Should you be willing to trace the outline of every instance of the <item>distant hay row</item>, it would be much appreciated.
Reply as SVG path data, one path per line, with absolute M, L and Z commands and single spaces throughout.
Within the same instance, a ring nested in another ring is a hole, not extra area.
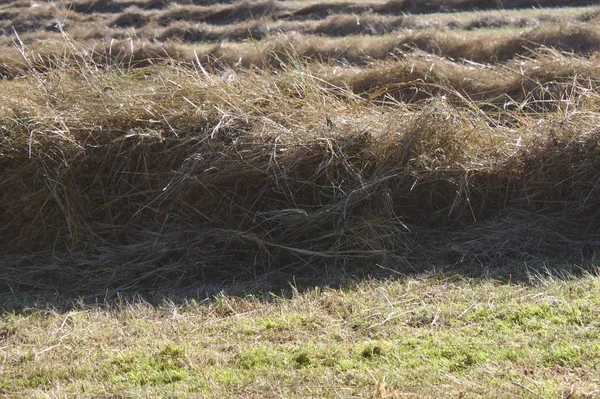
M 40 46 L 29 46 L 21 42 L 6 50 L 0 58 L 0 76 L 9 78 L 25 74 L 32 68 L 42 71 L 70 60 L 90 59 L 99 67 L 114 65 L 122 67 L 143 67 L 154 64 L 178 62 L 193 65 L 199 61 L 207 68 L 225 69 L 233 67 L 268 69 L 278 69 L 289 60 L 290 54 L 314 65 L 364 66 L 377 61 L 392 61 L 420 51 L 458 61 L 464 60 L 479 63 L 497 64 L 536 54 L 544 47 L 594 58 L 600 46 L 600 34 L 591 25 L 583 24 L 549 26 L 533 29 L 523 33 L 490 33 L 473 36 L 448 32 L 426 31 L 396 35 L 374 36 L 352 36 L 336 39 L 299 35 L 278 35 L 259 43 L 228 43 L 196 47 L 177 44 L 160 44 L 129 40 L 74 44 L 69 36 L 63 37 L 60 41 Z
M 385 3 L 379 1 L 354 3 L 342 2 L 304 4 L 299 2 L 243 1 L 230 4 L 197 5 L 187 2 L 178 4 L 162 1 L 102 1 L 74 2 L 61 0 L 29 7 L 16 0 L 0 5 L 0 45 L 12 45 L 15 30 L 25 43 L 32 46 L 39 42 L 60 39 L 63 31 L 79 42 L 88 42 L 130 39 L 151 42 L 219 43 L 223 41 L 239 41 L 267 39 L 281 33 L 337 37 L 355 35 L 409 34 L 414 30 L 437 30 L 444 29 L 457 31 L 500 30 L 518 30 L 552 26 L 568 23 L 596 25 L 599 21 L 600 10 L 592 2 L 568 1 L 548 1 L 548 5 L 570 6 L 566 8 L 540 9 L 538 2 L 463 1 L 448 3 L 434 1 L 422 2 L 397 1 Z M 448 12 L 454 10 L 469 11 L 456 14 Z M 442 13 L 427 14 L 434 11 Z

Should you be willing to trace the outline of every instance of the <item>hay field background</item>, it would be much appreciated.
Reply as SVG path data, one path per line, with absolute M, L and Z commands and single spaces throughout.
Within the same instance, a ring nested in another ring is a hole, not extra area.
M 560 262 L 584 265 L 594 261 L 598 246 L 598 169 L 600 158 L 598 119 L 598 7 L 575 2 L 548 2 L 546 9 L 524 2 L 424 2 L 323 3 L 290 1 L 218 3 L 94 1 L 73 3 L 12 1 L 2 4 L 1 108 L 0 196 L 1 278 L 4 289 L 94 293 L 132 288 L 180 287 L 204 282 L 263 277 L 277 281 L 296 275 L 310 279 L 389 269 L 402 273 L 432 268 L 454 268 L 477 276 L 495 271 L 518 276 L 525 268 Z
M 252 1 L 177 0 L 64 1 L 6 0 L 0 6 L 0 398 L 421 397 L 466 397 L 591 398 L 600 396 L 600 311 L 598 253 L 600 246 L 600 8 L 595 1 L 526 0 Z

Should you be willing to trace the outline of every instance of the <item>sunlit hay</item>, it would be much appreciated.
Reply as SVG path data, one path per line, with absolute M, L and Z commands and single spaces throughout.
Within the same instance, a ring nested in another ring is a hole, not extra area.
M 123 27 L 125 28 L 130 27 L 140 28 L 146 25 L 150 20 L 148 16 L 142 13 L 134 11 L 128 11 L 118 15 L 110 24 L 110 26 Z
M 403 26 L 404 19 L 401 17 L 388 18 L 365 13 L 367 14 L 351 14 L 333 15 L 317 25 L 310 33 L 319 35 L 334 36 L 344 36 L 361 34 L 376 35 L 382 35 L 393 31 Z
M 424 2 L 413 0 L 390 0 L 385 3 L 374 8 L 374 12 L 385 14 L 416 13 L 447 12 L 469 11 L 491 9 L 507 9 L 518 8 L 543 7 L 585 6 L 591 4 L 585 0 L 547 0 L 543 1 L 535 0 L 454 0 L 450 1 L 446 0 L 436 0 Z
M 174 5 L 155 17 L 155 21 L 164 26 L 168 25 L 171 21 L 181 21 L 183 20 L 201 22 L 218 25 L 222 25 L 264 17 L 272 17 L 276 16 L 282 7 L 279 3 L 273 0 L 257 1 L 248 1 L 244 0 L 232 4 L 208 6 L 190 6 Z
M 537 112 L 553 110 L 559 103 L 560 96 L 575 83 L 586 85 L 597 78 L 596 60 L 567 56 L 552 49 L 540 49 L 535 58 L 516 60 L 500 65 L 480 64 L 466 61 L 461 63 L 419 52 L 405 55 L 401 60 L 394 62 L 376 63 L 364 68 L 326 68 L 319 71 L 323 79 L 335 86 L 346 87 L 364 98 L 386 102 L 391 99 L 407 102 L 414 102 L 442 94 L 450 100 L 462 103 L 465 99 L 481 102 L 476 108 L 482 107 L 489 112 L 494 108 L 506 110 L 517 108 Z
M 93 41 L 89 44 L 76 42 L 65 31 L 61 32 L 59 37 L 42 43 L 25 44 L 17 39 L 13 48 L 7 48 L 0 57 L 0 73 L 5 77 L 16 77 L 22 75 L 32 68 L 42 72 L 53 65 L 69 61 L 76 63 L 85 59 L 92 53 L 94 61 L 98 66 L 119 64 L 128 68 L 143 67 L 153 64 L 169 64 L 173 61 L 186 61 L 190 67 L 199 62 L 219 69 L 236 68 L 259 68 L 278 69 L 289 60 L 288 52 L 316 64 L 362 66 L 378 61 L 401 60 L 410 54 L 424 52 L 433 56 L 444 57 L 453 62 L 462 61 L 498 65 L 525 57 L 535 57 L 542 49 L 551 48 L 560 51 L 574 52 L 580 57 L 592 57 L 600 45 L 600 38 L 590 26 L 567 24 L 556 27 L 541 26 L 522 33 L 509 32 L 469 35 L 433 30 L 404 31 L 399 34 L 389 34 L 381 36 L 357 35 L 334 38 L 307 34 L 324 24 L 330 24 L 329 19 L 313 26 L 296 26 L 297 22 L 286 22 L 299 29 L 299 33 L 278 34 L 276 29 L 271 31 L 267 20 L 257 20 L 233 26 L 217 26 L 206 24 L 190 25 L 186 23 L 177 23 L 156 33 L 158 39 L 165 42 L 157 42 L 131 38 Z M 361 30 L 373 28 L 378 33 L 377 18 L 369 15 L 363 21 Z M 215 45 L 212 41 L 224 37 L 234 40 L 245 38 L 246 42 L 223 42 Z M 202 45 L 185 45 L 176 41 L 196 42 L 198 40 L 210 42 Z M 99 31 L 90 35 L 100 34 L 101 39 L 106 37 Z
M 191 284 L 196 281 L 225 280 L 262 276 L 280 272 L 317 276 L 336 270 L 356 271 L 380 266 L 402 271 L 423 269 L 434 262 L 477 268 L 504 262 L 558 257 L 582 259 L 596 251 L 600 227 L 597 173 L 600 164 L 596 59 L 578 60 L 549 50 L 534 59 L 492 70 L 488 66 L 454 65 L 448 60 L 422 58 L 412 72 L 404 65 L 363 76 L 364 89 L 357 89 L 356 82 L 334 84 L 314 73 L 290 45 L 268 55 L 280 63 L 277 69 L 236 71 L 225 66 L 209 70 L 196 62 L 147 65 L 136 69 L 71 43 L 71 51 L 41 72 L 32 63 L 19 79 L 1 81 L 0 102 L 0 195 L 1 279 L 12 288 L 99 292 L 108 287 L 122 289 Z M 540 92 L 504 102 L 504 107 L 483 97 L 475 100 L 469 91 L 501 90 L 504 77 L 518 88 L 535 78 Z M 408 103 L 393 95 L 407 83 L 429 94 Z M 544 222 L 538 238 L 502 239 L 537 234 L 531 222 Z M 467 76 L 479 79 L 481 83 L 458 84 Z

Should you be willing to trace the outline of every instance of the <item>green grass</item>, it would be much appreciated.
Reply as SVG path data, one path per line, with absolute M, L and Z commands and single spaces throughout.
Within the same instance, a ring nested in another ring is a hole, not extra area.
M 435 276 L 363 281 L 338 288 L 311 288 L 286 300 L 275 295 L 240 298 L 222 294 L 210 300 L 191 299 L 178 306 L 169 301 L 156 308 L 141 300 L 110 306 L 78 305 L 70 311 L 49 310 L 48 306 L 29 307 L 19 312 L 3 312 L 0 324 L 0 396 L 45 398 L 108 397 L 138 398 L 149 397 L 401 397 L 405 395 L 455 397 L 599 397 L 600 378 L 600 277 L 590 275 L 567 279 L 545 278 L 530 284 L 512 284 L 491 280 L 470 280 L 457 276 Z

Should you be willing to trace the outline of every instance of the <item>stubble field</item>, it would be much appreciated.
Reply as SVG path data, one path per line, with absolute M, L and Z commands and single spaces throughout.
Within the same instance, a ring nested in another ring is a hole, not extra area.
M 0 6 L 0 397 L 345 397 L 458 396 L 593 397 L 599 395 L 598 287 L 600 132 L 600 7 L 585 1 L 271 1 L 148 0 L 35 2 L 14 0 Z

